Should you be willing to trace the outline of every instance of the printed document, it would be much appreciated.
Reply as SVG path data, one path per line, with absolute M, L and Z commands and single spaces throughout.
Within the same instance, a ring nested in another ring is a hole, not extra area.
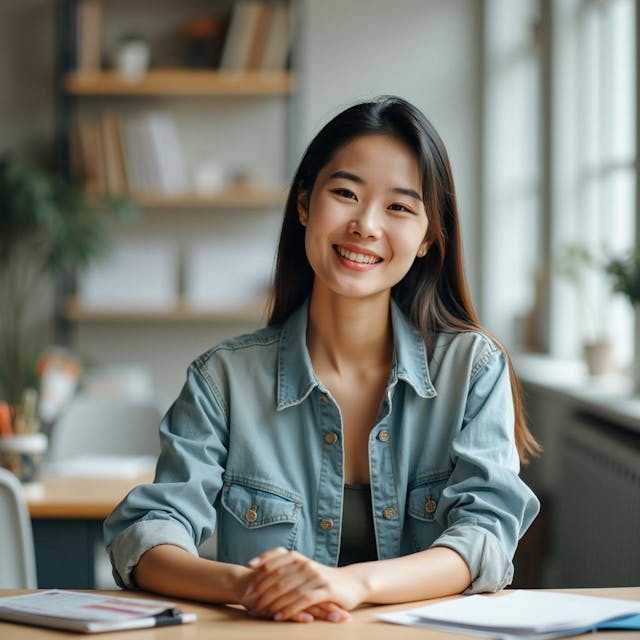
M 615 628 L 640 629 L 640 601 L 618 599 L 563 593 L 523 590 L 517 590 L 503 594 L 466 596 L 406 611 L 376 615 L 383 621 L 414 626 L 420 626 L 501 639 L 520 639 L 527 638 L 539 640 L 576 634 L 607 627 Z

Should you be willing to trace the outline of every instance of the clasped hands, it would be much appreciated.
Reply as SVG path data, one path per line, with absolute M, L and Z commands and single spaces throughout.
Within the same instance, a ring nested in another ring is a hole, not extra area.
M 249 566 L 252 571 L 243 582 L 246 586 L 240 601 L 252 615 L 282 621 L 310 622 L 316 619 L 338 622 L 346 621 L 351 618 L 349 611 L 365 600 L 366 588 L 363 581 L 356 576 L 348 567 L 336 568 L 321 564 L 295 551 L 289 551 L 282 547 L 276 547 L 261 554 L 249 562 Z

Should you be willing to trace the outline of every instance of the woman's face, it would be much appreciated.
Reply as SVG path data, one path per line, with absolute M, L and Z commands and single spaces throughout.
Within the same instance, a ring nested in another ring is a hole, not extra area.
M 421 175 L 417 159 L 409 147 L 395 138 L 379 134 L 359 136 L 341 147 L 318 175 L 309 198 L 307 194 L 301 194 L 298 204 L 299 220 L 306 227 L 305 240 L 306 253 L 315 275 L 314 287 L 322 286 L 341 296 L 361 298 L 381 294 L 388 296 L 391 288 L 403 278 L 416 258 L 423 256 L 427 249 L 426 235 L 428 222 L 422 195 Z

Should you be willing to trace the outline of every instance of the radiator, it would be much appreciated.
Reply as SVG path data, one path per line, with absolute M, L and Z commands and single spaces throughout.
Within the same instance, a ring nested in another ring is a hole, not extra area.
M 625 431 L 584 414 L 577 414 L 566 427 L 561 439 L 558 459 L 560 466 L 556 519 L 555 552 L 559 573 L 560 587 L 580 587 L 640 586 L 640 435 Z

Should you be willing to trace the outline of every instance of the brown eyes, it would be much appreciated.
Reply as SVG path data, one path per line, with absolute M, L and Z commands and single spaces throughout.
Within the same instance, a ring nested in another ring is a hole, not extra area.
M 342 188 L 337 188 L 339 189 L 334 189 L 333 192 L 334 193 L 342 197 L 348 198 L 350 199 L 357 200 L 356 196 L 353 192 L 348 189 Z
M 403 211 L 409 213 L 413 213 L 413 211 L 412 211 L 405 206 L 401 204 L 397 203 L 395 203 L 391 205 L 390 204 L 389 208 L 396 211 Z
M 343 198 L 344 198 L 356 201 L 359 200 L 354 192 L 346 188 L 338 188 L 330 190 L 331 192 Z M 392 211 L 403 212 L 411 214 L 414 214 L 414 211 L 410 209 L 402 203 L 393 203 L 388 206 L 388 209 Z

